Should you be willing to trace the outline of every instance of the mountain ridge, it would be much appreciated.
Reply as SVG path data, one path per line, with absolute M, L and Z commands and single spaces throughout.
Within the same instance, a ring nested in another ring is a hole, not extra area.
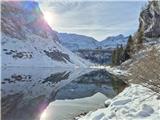
M 110 36 L 105 39 L 101 41 L 96 40 L 95 38 L 83 35 L 76 34 L 72 33 L 57 33 L 60 41 L 64 46 L 72 51 L 74 51 L 80 49 L 95 49 L 100 47 L 103 48 L 116 48 L 117 46 L 117 44 L 122 44 L 124 46 L 126 45 L 128 40 L 128 36 L 125 36 L 121 34 L 114 36 Z
M 51 28 L 43 18 L 43 14 L 40 9 L 38 3 L 33 1 L 5 1 L 1 3 L 2 11 L 1 19 L 2 31 L 2 65 L 5 66 L 25 66 L 46 67 L 55 67 L 59 66 L 64 67 L 75 67 L 73 66 L 86 67 L 88 63 L 89 64 L 88 62 L 80 58 L 67 49 L 61 45 L 55 31 L 54 32 Z

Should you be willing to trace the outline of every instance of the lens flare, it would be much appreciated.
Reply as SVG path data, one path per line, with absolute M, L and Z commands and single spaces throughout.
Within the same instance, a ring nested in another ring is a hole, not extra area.
M 46 120 L 47 114 L 46 110 L 45 109 L 41 115 L 40 120 Z
M 55 22 L 55 18 L 53 14 L 54 13 L 48 12 L 44 12 L 44 18 L 51 27 Z

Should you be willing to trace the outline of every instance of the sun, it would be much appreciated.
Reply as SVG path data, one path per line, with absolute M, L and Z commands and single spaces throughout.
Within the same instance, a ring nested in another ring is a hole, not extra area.
M 53 13 L 46 11 L 48 12 L 44 12 L 44 18 L 47 22 L 48 24 L 52 26 L 55 22 L 55 18 L 53 14 Z
M 41 115 L 40 120 L 46 120 L 47 114 L 46 110 L 45 109 Z

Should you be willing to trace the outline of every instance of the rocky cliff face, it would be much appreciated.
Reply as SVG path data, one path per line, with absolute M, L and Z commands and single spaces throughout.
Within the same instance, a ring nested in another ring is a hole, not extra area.
M 147 7 L 141 12 L 140 17 L 140 23 L 139 30 L 137 31 L 142 31 L 144 32 L 144 36 L 150 38 L 157 37 L 155 38 L 160 37 L 160 1 L 150 1 Z
M 135 42 L 133 43 L 137 44 L 141 44 L 145 42 L 150 42 L 154 40 L 158 40 L 159 39 L 156 39 L 160 37 L 160 1 L 157 1 L 153 0 L 148 2 L 150 3 L 146 6 L 145 7 L 140 14 L 139 22 L 139 26 L 138 30 L 134 36 L 133 35 L 133 39 Z M 137 46 L 136 44 L 135 46 Z
M 3 2 L 2 5 L 2 19 L 1 17 L 2 23 L 2 32 L 11 37 L 16 38 L 20 40 L 23 40 L 28 37 L 27 36 L 25 33 L 35 34 L 47 39 L 47 38 L 51 37 L 53 41 L 58 41 L 58 39 L 55 33 L 45 21 L 42 13 L 37 2 L 33 2 L 29 1 L 31 2 Z
M 2 13 L 1 17 L 2 35 L 2 42 L 1 40 L 2 48 L 2 65 L 5 66 L 31 66 L 52 67 L 59 66 L 63 67 L 70 66 L 86 66 L 85 61 L 78 57 L 68 50 L 61 45 L 55 31 L 53 31 L 43 18 L 43 15 L 41 11 L 37 2 L 29 1 L 24 2 L 12 1 L 13 2 L 10 1 L 6 2 L 2 2 L 1 6 L 2 10 L 1 13 Z
M 130 40 L 129 40 L 125 51 L 122 59 L 124 60 L 122 61 L 127 60 L 124 58 L 128 58 L 127 59 L 134 55 L 136 53 L 140 51 L 141 49 L 146 47 L 146 45 L 151 45 L 155 44 L 160 43 L 160 1 L 156 1 L 152 0 L 153 1 L 149 1 L 149 4 L 143 8 L 142 12 L 140 14 L 139 23 L 139 27 L 137 31 L 133 36 L 134 37 L 130 37 Z

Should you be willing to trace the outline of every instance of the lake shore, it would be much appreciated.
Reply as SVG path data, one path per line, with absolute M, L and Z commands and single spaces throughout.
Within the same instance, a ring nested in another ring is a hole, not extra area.
M 93 112 L 93 111 L 90 112 L 86 115 L 82 117 L 77 119 L 78 120 L 114 120 L 118 118 L 118 119 L 135 120 L 135 119 L 138 120 L 159 120 L 160 116 L 160 99 L 158 93 L 154 92 L 151 90 L 147 88 L 140 85 L 134 84 L 132 84 L 132 85 L 128 87 L 122 92 L 114 98 L 111 100 L 104 102 L 109 105 L 108 106 L 107 108 L 99 109 L 98 110 Z

